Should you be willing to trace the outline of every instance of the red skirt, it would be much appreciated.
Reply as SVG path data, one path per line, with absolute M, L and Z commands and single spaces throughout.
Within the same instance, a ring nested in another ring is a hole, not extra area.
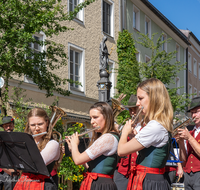
M 154 174 L 164 174 L 165 172 L 165 168 L 151 168 L 140 165 L 135 166 L 137 167 L 132 167 L 130 171 L 131 173 L 130 177 L 129 175 L 129 180 L 127 188 L 127 190 L 142 190 L 143 188 L 143 181 L 147 173 Z
M 80 190 L 90 190 L 91 188 L 92 181 L 97 179 L 99 177 L 107 178 L 111 178 L 112 180 L 113 176 L 114 175 L 109 175 L 98 173 L 86 172 L 85 174 L 84 172 L 84 177 L 85 177 L 81 185 Z
M 38 174 L 37 175 L 30 173 L 22 173 L 21 177 L 20 178 L 16 184 L 14 188 L 14 190 L 27 190 L 25 189 L 34 190 L 44 190 L 44 187 L 45 179 L 49 179 L 49 177 L 44 175 Z

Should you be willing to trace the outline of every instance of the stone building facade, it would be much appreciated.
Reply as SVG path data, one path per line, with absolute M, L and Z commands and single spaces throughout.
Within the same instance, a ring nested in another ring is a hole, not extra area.
M 188 40 L 191 45 L 188 47 L 187 58 L 187 90 L 188 94 L 194 94 L 189 97 L 191 98 L 195 97 L 200 96 L 200 42 L 197 38 L 191 31 L 187 30 L 181 30 Z
M 99 79 L 99 46 L 104 35 L 107 36 L 107 47 L 109 52 L 113 51 L 109 57 L 109 70 L 112 71 L 110 75 L 110 81 L 112 82 L 111 97 L 114 95 L 115 91 L 114 87 L 116 83 L 116 71 L 114 70 L 117 66 L 117 60 L 116 45 L 119 31 L 121 31 L 120 14 L 121 14 L 120 7 L 120 1 L 116 0 L 99 0 L 89 5 L 81 11 L 78 14 L 75 19 L 69 22 L 63 22 L 62 24 L 74 29 L 53 37 L 52 40 L 65 46 L 65 50 L 68 56 L 68 65 L 54 72 L 61 77 L 66 78 L 70 78 L 81 83 L 81 86 L 66 84 L 68 85 L 62 87 L 67 89 L 71 92 L 70 96 L 63 96 L 56 93 L 54 97 L 46 98 L 45 91 L 39 90 L 35 84 L 30 79 L 25 76 L 19 79 L 14 77 L 14 79 L 10 81 L 10 88 L 17 86 L 20 80 L 24 81 L 20 86 L 26 90 L 27 97 L 32 99 L 34 103 L 49 105 L 55 100 L 55 96 L 59 97 L 58 106 L 59 107 L 66 111 L 67 115 L 64 119 L 64 123 L 80 122 L 89 128 L 90 124 L 90 120 L 88 112 L 90 106 L 98 101 L 98 93 L 97 82 Z M 72 11 L 76 5 L 77 0 L 62 1 L 66 6 L 66 11 Z M 45 34 L 41 32 L 40 34 L 33 35 L 40 40 L 46 39 Z M 40 47 L 40 50 L 44 49 L 46 47 Z

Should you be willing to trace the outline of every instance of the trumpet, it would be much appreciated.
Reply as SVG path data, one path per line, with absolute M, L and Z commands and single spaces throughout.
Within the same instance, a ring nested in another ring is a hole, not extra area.
M 90 130 L 84 132 L 80 134 L 78 134 L 78 137 L 80 137 L 86 134 L 96 130 L 100 128 L 100 126 L 96 127 Z M 60 144 L 65 142 L 65 139 L 64 139 L 59 142 Z
M 177 135 L 178 133 L 178 129 L 183 129 L 184 128 L 196 120 L 196 118 L 188 118 L 187 116 L 187 120 L 184 121 L 184 122 L 176 124 L 174 127 L 173 132 L 172 130 L 172 135 L 173 137 Z

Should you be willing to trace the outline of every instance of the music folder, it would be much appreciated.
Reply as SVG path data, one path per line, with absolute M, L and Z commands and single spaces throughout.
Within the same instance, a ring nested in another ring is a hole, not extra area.
M 14 169 L 15 171 L 20 170 L 24 172 L 30 173 L 41 174 L 48 176 L 50 176 L 50 175 L 41 155 L 35 142 L 32 136 L 26 133 L 20 132 L 6 132 L 2 131 L 1 133 L 0 131 L 0 168 Z

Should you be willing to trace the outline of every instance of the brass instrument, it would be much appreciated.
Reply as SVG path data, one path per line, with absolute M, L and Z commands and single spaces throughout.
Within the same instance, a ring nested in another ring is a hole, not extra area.
M 53 129 L 59 119 L 60 118 L 67 115 L 62 109 L 56 106 L 52 106 L 48 107 L 52 110 L 52 116 L 50 120 L 49 128 L 50 132 L 48 137 L 49 137 L 50 140 L 52 134 L 53 138 L 53 139 L 59 142 L 62 141 L 62 136 L 59 132 L 54 129 Z M 62 148 L 62 144 L 60 144 L 60 157 L 56 164 L 56 168 L 58 164 L 61 163 L 63 157 Z M 59 136 L 59 140 L 58 138 Z
M 178 129 L 182 129 L 186 127 L 190 124 L 196 120 L 196 118 L 192 118 L 194 119 L 186 117 L 186 120 L 183 122 L 182 123 L 178 122 L 179 123 L 175 125 L 173 131 L 172 130 L 172 135 L 173 137 L 177 135 L 178 133 Z
M 116 99 L 112 98 L 111 99 L 112 103 L 112 107 L 114 118 L 116 118 L 121 112 L 125 110 L 125 108 L 121 103 L 121 102 L 126 96 L 126 94 L 120 94 L 119 98 Z
M 60 133 L 58 132 L 54 132 L 55 130 L 53 132 L 53 128 L 56 124 L 59 119 L 60 118 L 67 115 L 66 114 L 61 108 L 60 108 L 56 106 L 52 106 L 48 107 L 52 110 L 52 116 L 50 120 L 49 128 L 50 132 L 49 134 L 49 138 L 51 138 L 52 133 Z M 59 135 L 61 139 L 62 141 L 62 136 L 60 135 Z

